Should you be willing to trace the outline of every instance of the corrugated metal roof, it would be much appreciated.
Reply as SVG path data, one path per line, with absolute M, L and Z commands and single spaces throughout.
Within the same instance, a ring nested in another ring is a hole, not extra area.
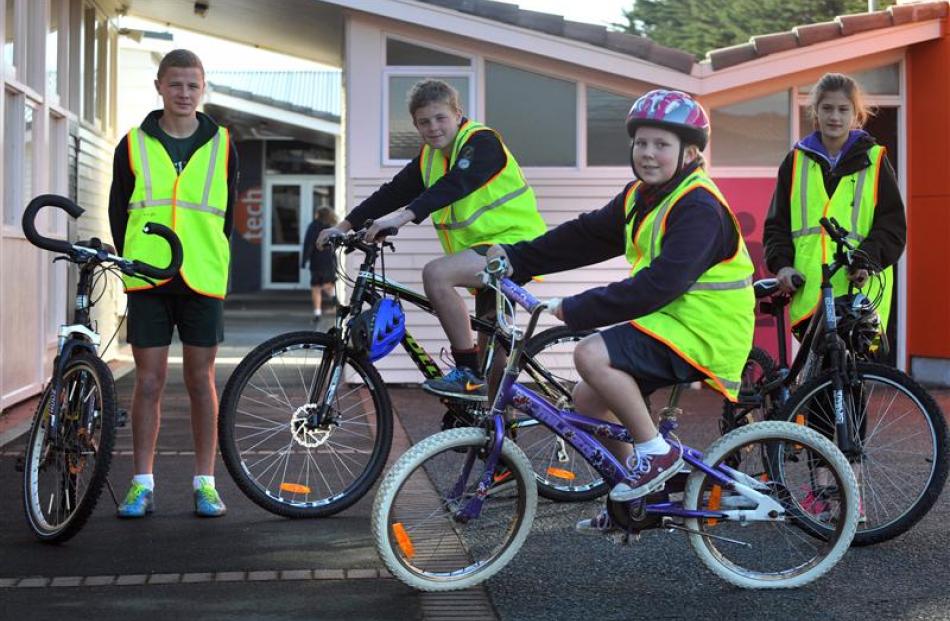
M 318 113 L 339 117 L 341 113 L 341 71 L 270 71 L 262 70 L 248 71 L 216 70 L 207 72 L 206 79 L 213 86 L 222 86 L 233 91 L 239 91 L 249 93 L 255 96 L 289 104 L 294 107 L 308 109 Z

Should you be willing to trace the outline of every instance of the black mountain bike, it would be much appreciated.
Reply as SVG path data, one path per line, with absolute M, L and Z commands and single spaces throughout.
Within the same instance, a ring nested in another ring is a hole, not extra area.
M 745 366 L 738 402 L 725 404 L 720 426 L 724 433 L 747 423 L 762 420 L 789 421 L 808 426 L 835 440 L 854 468 L 861 493 L 863 514 L 853 545 L 868 545 L 889 540 L 907 531 L 929 511 L 942 491 L 948 472 L 947 424 L 939 406 L 927 391 L 901 370 L 873 362 L 875 338 L 881 331 L 874 310 L 875 302 L 849 292 L 847 308 L 836 302 L 830 281 L 835 272 L 851 266 L 853 249 L 848 240 L 849 233 L 834 220 L 821 219 L 822 226 L 837 246 L 832 263 L 823 265 L 820 303 L 802 335 L 800 349 L 789 367 L 785 336 L 785 309 L 791 299 L 780 292 L 775 278 L 755 282 L 755 290 L 761 311 L 775 318 L 780 362 L 774 361 L 766 351 L 754 347 Z
M 28 523 L 37 538 L 45 542 L 65 542 L 81 529 L 96 505 L 110 467 L 117 419 L 114 379 L 108 366 L 99 356 L 100 336 L 89 314 L 96 301 L 94 297 L 100 278 L 118 272 L 145 278 L 168 279 L 178 272 L 182 258 L 181 244 L 174 232 L 163 225 L 148 223 L 143 231 L 166 239 L 171 247 L 170 265 L 163 269 L 115 255 L 113 249 L 96 238 L 75 243 L 43 237 L 35 229 L 35 216 L 45 206 L 57 207 L 76 219 L 85 211 L 69 199 L 58 195 L 41 195 L 31 201 L 24 212 L 22 226 L 27 239 L 38 247 L 58 254 L 54 261 L 64 260 L 79 266 L 73 322 L 60 328 L 58 348 L 51 377 L 35 413 L 23 464 L 23 502 Z
M 365 255 L 352 286 L 349 305 L 338 306 L 335 326 L 326 333 L 311 331 L 291 332 L 273 337 L 255 348 L 238 364 L 223 392 L 219 412 L 219 438 L 224 464 L 240 489 L 255 503 L 273 513 L 295 519 L 333 515 L 357 502 L 376 481 L 388 457 L 392 440 L 393 412 L 386 386 L 372 362 L 350 341 L 351 322 L 384 294 L 432 314 L 436 313 L 427 297 L 375 272 L 389 242 L 366 243 L 353 232 L 329 242 L 348 253 L 359 251 Z M 536 421 L 511 418 L 510 433 L 532 460 L 541 494 L 551 499 L 569 501 L 591 499 L 607 491 L 600 475 L 568 445 Z M 571 392 L 577 378 L 551 370 L 570 367 L 574 345 L 590 332 L 574 333 L 563 325 L 542 332 L 527 344 L 522 380 L 562 408 L 571 403 Z M 442 424 L 443 428 L 477 425 L 487 415 L 488 403 L 441 398 L 447 409 Z M 481 371 L 488 377 L 499 351 L 505 352 L 508 343 L 497 335 L 494 322 L 471 316 L 472 328 L 488 339 Z M 425 379 L 443 376 L 436 362 L 407 331 L 401 344 Z

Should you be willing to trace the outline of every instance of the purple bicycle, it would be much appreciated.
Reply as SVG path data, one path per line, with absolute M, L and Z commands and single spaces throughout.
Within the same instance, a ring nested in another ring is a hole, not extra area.
M 537 490 L 530 460 L 505 433 L 505 414 L 510 408 L 537 420 L 581 454 L 610 486 L 628 477 L 628 467 L 601 445 L 601 440 L 633 441 L 624 427 L 558 408 L 516 381 L 523 348 L 547 306 L 504 277 L 507 267 L 502 260 L 491 260 L 485 271 L 486 283 L 504 295 L 497 295 L 499 330 L 512 341 L 506 371 L 484 427 L 451 429 L 426 438 L 401 456 L 386 474 L 374 502 L 371 521 L 378 552 L 392 574 L 411 587 L 431 592 L 469 588 L 489 578 L 506 566 L 524 543 L 536 512 Z M 832 442 L 807 427 L 783 421 L 748 424 L 723 436 L 703 453 L 683 445 L 686 466 L 661 492 L 627 503 L 606 502 L 614 523 L 627 540 L 636 539 L 643 530 L 662 528 L 684 532 L 701 561 L 722 579 L 743 588 L 791 588 L 808 584 L 825 574 L 844 556 L 854 536 L 859 518 L 859 496 L 855 476 L 845 457 Z M 670 441 L 676 442 L 675 389 L 670 404 L 660 415 L 660 432 Z M 515 303 L 531 313 L 525 330 L 514 327 Z

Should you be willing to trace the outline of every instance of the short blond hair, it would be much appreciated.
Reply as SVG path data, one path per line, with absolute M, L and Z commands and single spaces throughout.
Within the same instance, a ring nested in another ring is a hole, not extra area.
M 441 80 L 435 79 L 427 79 L 418 82 L 412 86 L 408 94 L 408 106 L 411 117 L 419 109 L 434 103 L 444 103 L 448 105 L 457 113 L 461 114 L 462 110 L 459 101 L 459 92 L 449 84 Z
M 161 60 L 158 68 L 157 77 L 159 81 L 169 68 L 198 68 L 201 72 L 203 79 L 205 74 L 202 62 L 196 54 L 186 49 L 176 49 L 167 53 Z

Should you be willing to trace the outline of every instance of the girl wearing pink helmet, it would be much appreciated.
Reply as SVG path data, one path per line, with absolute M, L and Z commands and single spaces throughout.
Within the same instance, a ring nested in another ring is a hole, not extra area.
M 534 240 L 491 247 L 487 257 L 507 256 L 516 279 L 562 271 L 624 255 L 632 266 L 628 278 L 551 302 L 553 314 L 575 330 L 610 326 L 578 343 L 573 359 L 582 379 L 573 392 L 577 411 L 606 420 L 619 419 L 629 432 L 634 445 L 617 441 L 608 447 L 619 458 L 627 460 L 628 478 L 610 491 L 611 500 L 629 501 L 660 490 L 683 464 L 681 447 L 659 436 L 644 398 L 661 387 L 701 380 L 735 401 L 741 372 L 752 343 L 754 323 L 753 267 L 736 221 L 720 191 L 705 172 L 702 154 L 709 137 L 709 120 L 703 108 L 685 92 L 656 89 L 638 98 L 627 115 L 626 128 L 631 140 L 631 166 L 636 177 L 605 206 L 563 224 Z M 580 532 L 608 532 L 613 526 L 605 509 L 594 518 L 577 523 Z

